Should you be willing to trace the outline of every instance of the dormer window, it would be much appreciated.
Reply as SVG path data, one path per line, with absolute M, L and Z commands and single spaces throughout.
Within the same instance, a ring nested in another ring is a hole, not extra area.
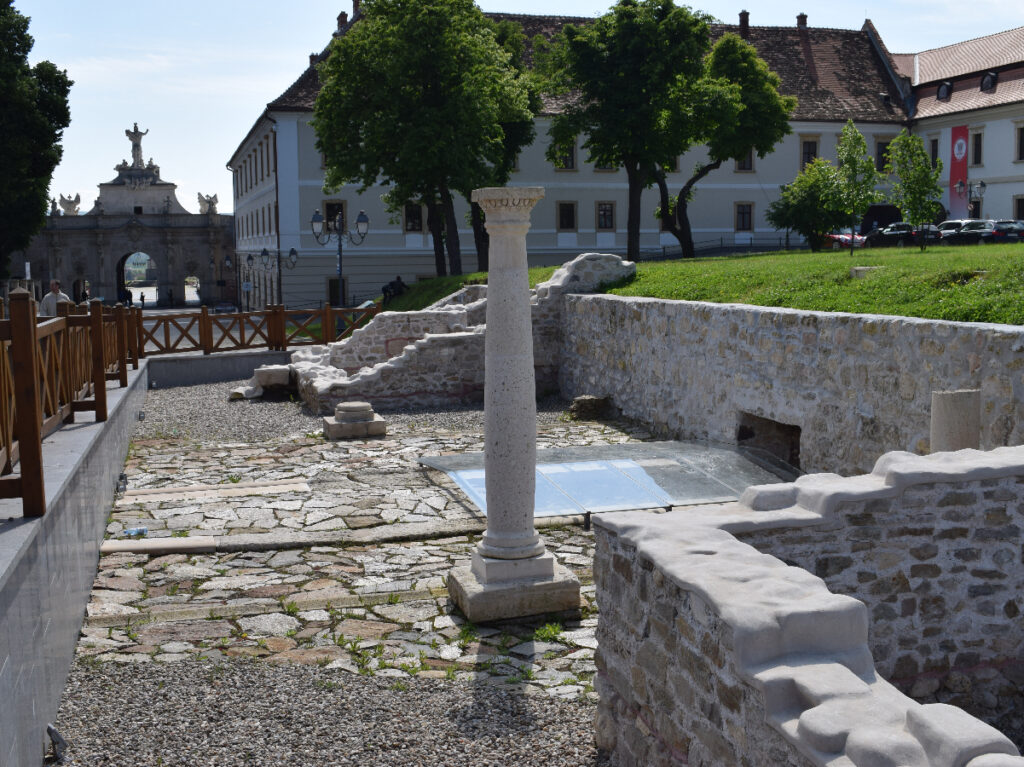
M 985 92 L 989 92 L 995 89 L 998 79 L 998 73 L 994 71 L 990 71 L 983 76 L 981 82 L 981 91 Z
M 949 81 L 944 81 L 938 86 L 937 97 L 940 100 L 948 101 L 950 99 L 952 92 L 952 83 Z

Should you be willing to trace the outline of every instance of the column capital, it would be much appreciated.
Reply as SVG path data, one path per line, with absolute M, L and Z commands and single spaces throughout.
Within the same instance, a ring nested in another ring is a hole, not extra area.
M 472 190 L 471 201 L 479 204 L 489 219 L 493 219 L 497 223 L 506 223 L 528 221 L 530 212 L 537 202 L 544 197 L 544 187 L 491 187 Z

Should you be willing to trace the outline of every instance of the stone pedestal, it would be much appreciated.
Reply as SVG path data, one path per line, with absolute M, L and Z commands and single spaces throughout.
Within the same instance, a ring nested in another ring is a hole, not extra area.
M 930 453 L 933 453 L 980 448 L 980 389 L 950 391 L 932 391 L 931 399 Z
M 579 582 L 571 572 L 557 564 L 542 543 L 533 525 L 536 457 L 536 401 L 531 314 L 525 241 L 531 208 L 544 196 L 542 187 L 477 189 L 471 198 L 483 208 L 490 240 L 490 264 L 487 294 L 485 356 L 485 475 L 487 506 L 487 529 L 472 556 L 471 568 L 454 568 L 448 579 L 449 593 L 470 621 L 494 620 L 575 609 L 579 606 Z
M 386 434 L 386 424 L 383 418 L 374 412 L 370 403 L 366 402 L 348 401 L 337 404 L 334 417 L 328 416 L 323 419 L 324 437 L 329 440 L 347 439 L 371 436 L 381 436 Z

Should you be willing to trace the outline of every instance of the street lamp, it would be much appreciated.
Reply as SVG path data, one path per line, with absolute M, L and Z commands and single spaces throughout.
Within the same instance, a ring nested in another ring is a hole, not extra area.
M 984 196 L 987 187 L 986 182 L 982 181 L 974 182 L 969 181 L 965 184 L 964 179 L 959 179 L 954 187 L 958 195 L 962 198 L 966 198 L 970 207 L 974 200 L 981 200 Z
M 343 241 L 346 237 L 351 245 L 358 246 L 363 242 L 369 231 L 369 218 L 362 209 L 356 218 L 355 224 L 356 232 L 346 231 L 343 206 L 332 222 L 328 222 L 325 230 L 325 221 L 319 210 L 315 210 L 310 222 L 313 235 L 319 245 L 327 245 L 333 237 L 337 238 L 337 270 L 339 286 L 339 297 L 341 305 L 345 303 L 344 284 L 342 274 L 343 250 Z

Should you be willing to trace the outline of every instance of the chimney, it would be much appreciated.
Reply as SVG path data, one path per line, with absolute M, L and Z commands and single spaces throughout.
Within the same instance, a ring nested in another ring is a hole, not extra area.
M 318 62 L 318 53 L 309 53 L 309 66 L 312 67 L 316 66 Z
M 353 10 L 352 17 L 354 21 L 360 14 L 360 0 L 352 0 Z
M 819 80 L 810 39 L 807 23 L 807 14 L 802 13 L 797 16 L 797 27 L 807 72 L 814 86 L 818 86 Z
M 337 21 L 337 28 L 340 33 L 348 23 L 348 13 L 344 11 L 338 14 Z
M 749 12 L 745 10 L 740 12 L 739 17 L 740 36 L 744 39 L 749 39 Z
M 797 25 L 798 29 L 803 30 L 807 30 L 807 18 L 808 18 L 806 13 L 802 13 L 797 16 Z

